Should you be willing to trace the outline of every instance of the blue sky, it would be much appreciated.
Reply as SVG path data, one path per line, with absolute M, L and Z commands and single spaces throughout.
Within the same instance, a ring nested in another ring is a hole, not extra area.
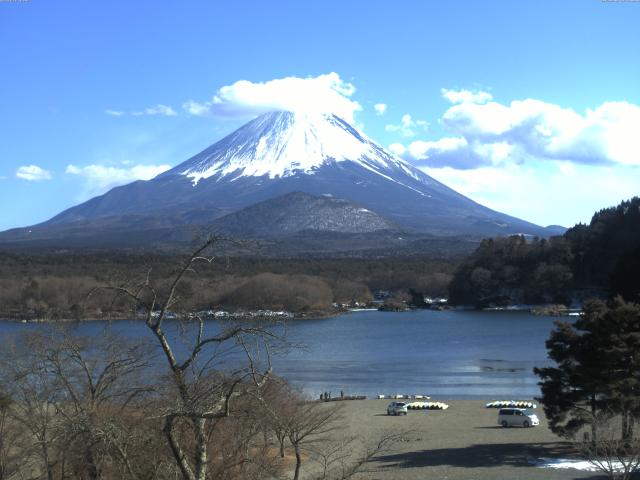
M 323 106 L 338 109 L 374 139 L 443 182 L 485 205 L 540 224 L 571 224 L 588 221 L 594 211 L 640 193 L 640 3 L 592 0 L 511 2 L 500 1 L 396 2 L 381 1 L 315 2 L 105 1 L 101 2 L 29 0 L 0 3 L 0 229 L 33 224 L 119 184 L 154 175 L 189 158 L 267 108 L 307 102 L 310 97 L 327 99 Z

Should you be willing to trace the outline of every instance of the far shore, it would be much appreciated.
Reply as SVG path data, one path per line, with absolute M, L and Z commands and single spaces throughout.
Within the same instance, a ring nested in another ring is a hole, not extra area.
M 329 318 L 354 312 L 373 311 L 389 311 L 399 313 L 422 310 L 440 311 L 444 308 L 422 308 L 388 309 L 375 307 L 356 307 L 354 308 L 332 308 L 310 311 L 284 311 L 274 312 L 267 310 L 268 314 L 260 313 L 264 310 L 252 310 L 232 311 L 220 316 L 212 315 L 205 315 L 201 317 L 206 320 L 219 319 L 235 319 L 242 320 L 260 318 L 281 320 L 320 319 Z M 84 317 L 80 318 L 60 317 L 54 318 L 0 314 L 0 321 L 23 323 L 66 323 L 123 320 L 139 320 L 143 321 L 146 317 L 142 315 L 116 314 L 100 317 Z M 580 316 L 581 309 L 560 308 L 554 305 L 542 305 L 538 306 L 524 305 L 515 305 L 507 307 L 493 307 L 480 309 L 467 306 L 448 307 L 447 309 L 476 311 L 493 311 L 500 312 L 504 311 L 521 312 L 526 312 L 539 316 Z M 188 319 L 188 316 L 170 314 L 164 318 L 171 320 L 180 319 Z M 280 315 L 275 315 L 271 313 L 280 313 Z
M 298 312 L 287 312 L 291 315 L 275 316 L 252 314 L 253 312 L 232 313 L 228 315 L 220 317 L 213 317 L 207 316 L 201 317 L 206 321 L 218 319 L 220 320 L 228 319 L 247 320 L 259 318 L 264 319 L 282 320 L 315 319 L 329 318 L 349 313 L 351 310 L 342 310 L 338 311 L 332 310 L 330 311 Z M 36 318 L 12 317 L 0 315 L 0 321 L 19 323 L 30 323 L 47 324 L 66 323 L 111 321 L 134 320 L 145 321 L 147 316 L 135 315 L 113 315 L 106 317 L 97 317 L 69 318 L 65 317 L 51 318 Z M 165 320 L 187 320 L 194 317 L 184 316 L 172 315 L 165 317 Z

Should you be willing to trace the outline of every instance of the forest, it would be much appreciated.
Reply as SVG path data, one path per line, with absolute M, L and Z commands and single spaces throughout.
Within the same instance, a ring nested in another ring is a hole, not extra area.
M 348 304 L 370 302 L 377 291 L 384 291 L 387 295 L 405 297 L 410 289 L 435 296 L 446 296 L 448 285 L 459 260 L 422 257 L 367 259 L 342 258 L 338 259 L 266 259 L 254 257 L 232 257 L 220 256 L 198 270 L 197 274 L 184 280 L 180 286 L 181 305 L 185 312 L 215 309 L 242 310 L 270 309 L 321 315 L 333 311 L 333 303 Z M 108 251 L 103 252 L 52 251 L 48 252 L 0 252 L 0 317 L 20 319 L 46 319 L 127 318 L 137 313 L 119 300 L 114 301 L 102 291 L 93 291 L 98 287 L 136 281 L 147 276 L 161 291 L 183 259 L 182 255 Z
M 598 211 L 589 224 L 579 224 L 570 229 L 562 236 L 543 239 L 518 236 L 484 239 L 473 254 L 463 261 L 455 273 L 449 288 L 449 298 L 451 303 L 480 306 L 503 305 L 517 303 L 535 304 L 546 303 L 568 304 L 574 301 L 581 301 L 593 296 L 614 296 L 618 294 L 631 301 L 637 301 L 640 290 L 640 280 L 637 274 L 640 263 L 640 198 L 635 197 L 616 206 Z

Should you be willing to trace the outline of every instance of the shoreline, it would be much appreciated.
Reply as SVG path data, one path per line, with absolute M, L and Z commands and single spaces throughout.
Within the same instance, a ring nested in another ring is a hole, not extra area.
M 227 312 L 223 315 L 203 315 L 204 321 L 223 319 L 249 320 L 259 318 L 265 319 L 296 320 L 311 320 L 331 318 L 352 313 L 378 311 L 382 312 L 405 313 L 417 311 L 440 311 L 444 309 L 414 307 L 400 310 L 393 310 L 377 308 L 352 308 L 312 311 L 308 312 L 274 311 L 267 310 L 265 314 L 260 314 L 261 310 L 234 312 Z M 129 320 L 145 320 L 145 316 L 117 315 L 99 318 L 97 317 L 75 318 L 62 317 L 58 318 L 26 318 L 0 314 L 0 322 L 29 323 L 45 324 L 91 322 Z M 493 312 L 497 313 L 508 312 L 526 313 L 537 316 L 553 317 L 564 316 L 580 316 L 579 309 L 568 309 L 563 312 L 552 310 L 546 310 L 542 307 L 538 310 L 531 306 L 514 308 L 510 307 L 492 307 L 479 309 L 468 306 L 449 307 L 443 310 L 457 310 L 479 312 Z M 170 315 L 165 320 L 185 320 L 190 316 Z
M 334 312 L 327 311 L 309 312 L 287 312 L 282 315 L 260 315 L 255 311 L 232 313 L 218 317 L 210 315 L 201 317 L 206 321 L 225 319 L 247 320 L 259 318 L 264 319 L 296 320 L 309 319 L 319 319 L 330 318 L 352 312 L 349 310 L 342 310 Z M 115 315 L 108 317 L 103 317 L 69 318 L 65 317 L 57 318 L 19 318 L 0 315 L 0 322 L 7 322 L 29 324 L 44 324 L 67 323 L 123 321 L 122 320 L 145 322 L 146 316 L 126 315 Z M 190 316 L 173 315 L 165 317 L 165 320 L 188 320 Z

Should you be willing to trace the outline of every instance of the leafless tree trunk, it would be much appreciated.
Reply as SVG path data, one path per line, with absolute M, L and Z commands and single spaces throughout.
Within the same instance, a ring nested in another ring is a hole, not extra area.
M 2 362 L 1 369 L 2 376 L 0 382 L 11 395 L 13 402 L 10 414 L 10 420 L 20 427 L 30 439 L 30 444 L 21 449 L 21 454 L 44 473 L 48 480 L 54 480 L 54 470 L 59 463 L 59 459 L 54 446 L 61 435 L 55 421 L 56 413 L 55 404 L 57 395 L 56 390 L 42 363 L 36 358 L 31 356 L 25 357 L 19 355 L 13 346 L 8 346 L 7 350 L 12 350 L 11 355 L 6 356 L 11 359 Z
M 103 466 L 107 463 L 111 469 L 117 464 L 130 465 L 126 447 L 129 435 L 126 417 L 137 399 L 152 390 L 141 382 L 141 376 L 148 364 L 149 351 L 140 344 L 127 342 L 123 338 L 106 336 L 95 342 L 54 329 L 48 334 L 37 332 L 26 334 L 16 340 L 19 344 L 11 360 L 2 365 L 2 384 L 9 385 L 16 404 L 12 410 L 12 420 L 18 423 L 28 432 L 41 460 L 42 469 L 48 479 L 64 478 L 63 471 L 68 466 L 83 478 L 98 479 L 103 477 Z M 138 479 L 134 469 L 128 468 L 128 478 Z
M 350 479 L 359 474 L 366 473 L 366 465 L 377 456 L 391 451 L 395 443 L 410 433 L 406 431 L 399 433 L 390 433 L 384 434 L 376 441 L 367 445 L 356 445 L 362 440 L 354 437 L 339 439 L 334 439 L 324 444 L 323 448 L 311 450 L 311 459 L 321 467 L 319 473 L 312 477 L 312 480 L 345 480 Z M 359 449 L 359 453 L 354 453 Z
M 289 447 L 293 452 L 295 463 L 292 475 L 293 480 L 300 480 L 303 476 L 303 463 L 308 460 L 314 465 L 310 472 L 305 472 L 305 477 L 314 480 L 346 480 L 362 472 L 369 461 L 374 457 L 390 450 L 394 443 L 410 432 L 403 432 L 399 434 L 385 434 L 372 443 L 363 445 L 356 437 L 344 437 L 341 425 L 342 409 L 338 403 L 322 403 L 307 400 L 284 380 L 273 376 L 265 387 L 261 401 L 261 414 L 266 425 L 276 438 L 281 456 L 285 456 L 285 448 Z
M 286 432 L 289 441 L 294 450 L 296 461 L 293 480 L 299 480 L 302 463 L 302 450 L 311 450 L 312 446 L 321 442 L 327 442 L 330 438 L 329 436 L 338 429 L 339 414 L 341 410 L 340 406 L 323 404 L 315 402 L 308 402 L 297 400 L 293 409 L 285 414 L 284 419 Z
M 640 471 L 640 439 L 628 436 L 629 430 L 629 422 L 634 422 L 625 414 L 621 415 L 610 412 L 601 412 L 591 420 L 591 428 L 596 430 L 596 440 L 584 438 L 578 445 L 582 457 L 612 480 L 629 480 L 636 472 Z
M 20 344 L 0 367 L 0 389 L 8 384 L 16 406 L 10 409 L 12 421 L 21 426 L 31 441 L 23 453 L 38 477 L 50 480 L 119 478 L 135 480 L 170 477 L 168 471 L 186 480 L 259 479 L 278 471 L 278 462 L 271 461 L 268 445 L 259 446 L 260 427 L 253 412 L 261 405 L 264 386 L 271 374 L 270 351 L 281 339 L 265 328 L 263 322 L 206 325 L 203 318 L 191 315 L 181 323 L 167 321 L 174 309 L 179 308 L 178 290 L 183 279 L 199 262 L 210 263 L 213 259 L 202 255 L 215 242 L 213 238 L 187 258 L 165 289 L 152 283 L 150 273 L 141 283 L 111 286 L 103 288 L 132 301 L 136 310 L 145 312 L 144 321 L 160 357 L 151 359 L 148 342 L 128 342 L 121 338 L 82 338 L 59 330 L 46 333 L 31 333 L 17 340 Z M 225 439 L 233 438 L 233 442 L 217 443 Z
M 24 431 L 11 419 L 11 410 L 13 407 L 13 402 L 11 398 L 0 392 L 0 480 L 8 480 L 16 477 L 27 458 L 26 452 L 24 448 Z
M 259 395 L 260 390 L 272 372 L 268 360 L 259 368 L 254 361 L 254 353 L 259 350 L 268 352 L 270 341 L 276 337 L 260 326 L 232 325 L 214 334 L 207 334 L 204 320 L 198 316 L 192 316 L 187 328 L 193 335 L 191 349 L 179 356 L 172 339 L 165 328 L 166 319 L 171 310 L 178 305 L 179 299 L 176 293 L 186 274 L 191 273 L 198 262 L 211 263 L 214 259 L 203 255 L 213 246 L 217 239 L 210 238 L 189 256 L 172 279 L 164 296 L 151 282 L 150 275 L 140 284 L 132 286 L 117 286 L 109 288 L 127 297 L 144 309 L 146 325 L 160 346 L 171 380 L 172 392 L 175 402 L 165 405 L 162 415 L 164 419 L 163 431 L 177 466 L 185 480 L 206 480 L 209 464 L 209 451 L 212 447 L 206 434 L 208 425 L 213 421 L 231 416 L 233 400 L 246 395 Z M 245 352 L 246 364 L 229 374 L 222 374 L 216 368 L 214 354 L 206 350 L 233 343 Z M 185 427 L 190 431 L 185 438 Z

